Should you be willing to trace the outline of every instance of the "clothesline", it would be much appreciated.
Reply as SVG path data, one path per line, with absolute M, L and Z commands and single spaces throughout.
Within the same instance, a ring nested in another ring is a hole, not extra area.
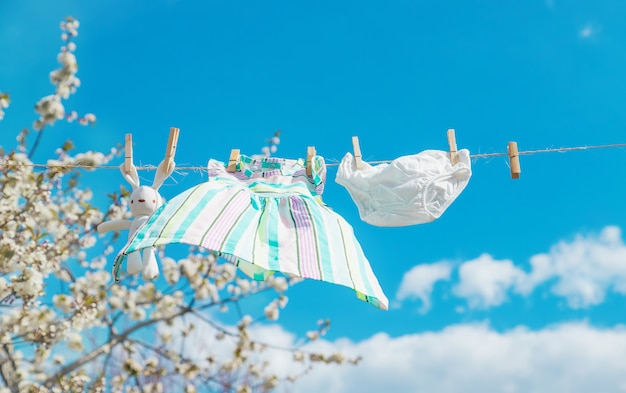
M 27 163 L 14 163 L 0 162 L 0 167 L 23 167 L 46 168 L 77 169 L 119 169 L 119 165 L 92 165 L 70 164 L 49 164 Z M 626 143 L 619 143 L 617 144 L 597 145 L 570 147 L 552 148 L 533 150 L 519 151 L 517 155 L 526 155 L 575 151 L 598 149 L 602 149 L 626 147 Z M 475 159 L 498 157 L 504 157 L 508 156 L 508 152 L 480 153 L 470 155 L 470 158 Z M 181 167 L 176 167 L 176 171 L 207 171 L 206 166 L 183 166 Z M 156 170 L 157 166 L 153 165 L 143 165 L 136 168 L 138 171 L 142 171 Z M 392 162 L 394 160 L 378 160 L 374 161 L 368 161 L 369 164 L 380 164 Z M 339 166 L 339 163 L 327 163 L 326 166 L 331 167 Z

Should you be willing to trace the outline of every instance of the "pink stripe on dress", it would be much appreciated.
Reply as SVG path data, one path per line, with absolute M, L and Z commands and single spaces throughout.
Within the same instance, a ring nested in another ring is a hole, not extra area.
M 303 277 L 318 279 L 320 278 L 317 262 L 316 246 L 313 225 L 304 202 L 298 198 L 291 198 L 293 209 L 294 220 L 296 222 L 299 259 Z
M 250 204 L 249 192 L 232 189 L 234 191 L 238 193 L 231 202 L 227 204 L 221 215 L 215 219 L 212 227 L 207 234 L 202 244 L 203 247 L 219 251 L 223 251 L 219 248 L 225 240 L 228 232 L 233 226 L 240 213 L 245 210 Z

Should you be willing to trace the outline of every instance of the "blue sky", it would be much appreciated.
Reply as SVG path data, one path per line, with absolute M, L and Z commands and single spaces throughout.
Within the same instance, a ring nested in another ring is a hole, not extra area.
M 365 160 L 391 159 L 429 149 L 447 149 L 446 130 L 455 127 L 459 147 L 476 154 L 506 151 L 507 141 L 518 141 L 520 150 L 622 143 L 626 112 L 622 108 L 626 92 L 626 26 L 623 21 L 626 3 L 614 0 L 589 2 L 552 0 L 513 1 L 313 1 L 119 1 L 97 2 L 30 0 L 0 3 L 0 91 L 8 91 L 13 101 L 0 125 L 0 146 L 13 147 L 16 132 L 35 119 L 34 102 L 53 91 L 47 75 L 55 67 L 60 40 L 59 21 L 69 14 L 81 20 L 76 53 L 82 85 L 65 107 L 98 115 L 95 128 L 60 123 L 47 130 L 34 161 L 45 162 L 65 139 L 75 140 L 77 150 L 108 150 L 133 132 L 135 163 L 156 164 L 163 158 L 169 127 L 181 128 L 176 164 L 204 166 L 210 157 L 226 161 L 232 148 L 255 154 L 275 130 L 283 130 L 277 156 L 301 158 L 312 144 L 328 163 L 338 162 L 351 148 L 351 136 L 358 135 Z M 432 365 L 417 363 L 404 375 L 395 362 L 365 364 L 360 370 L 328 371 L 345 385 L 319 385 L 330 391 L 350 391 L 361 382 L 371 389 L 393 377 L 399 391 L 428 391 L 412 375 L 444 375 L 451 385 L 430 384 L 431 391 L 579 391 L 603 380 L 603 391 L 620 391 L 626 386 L 622 367 L 626 337 L 622 327 L 626 288 L 626 247 L 623 242 L 626 214 L 622 168 L 626 161 L 624 148 L 521 156 L 522 179 L 510 180 L 507 158 L 476 159 L 472 164 L 473 175 L 466 189 L 437 222 L 402 228 L 378 228 L 362 222 L 346 190 L 334 182 L 336 167 L 329 168 L 324 200 L 351 223 L 393 308 L 383 312 L 357 300 L 349 289 L 308 281 L 289 290 L 290 302 L 281 317 L 283 331 L 299 334 L 312 327 L 319 317 L 333 320 L 327 341 L 381 360 L 386 347 L 434 356 Z M 531 363 L 557 367 L 559 375 L 580 380 L 570 386 L 529 366 L 530 377 L 517 380 L 500 368 L 502 362 L 471 341 L 497 336 L 514 357 L 529 339 L 538 350 L 527 354 Z M 124 183 L 118 171 L 99 171 L 85 177 L 101 200 Z M 167 199 L 204 180 L 200 174 L 178 172 L 160 190 Z M 493 377 L 480 379 L 480 371 L 465 377 L 457 370 L 482 361 Z M 554 343 L 558 355 L 541 351 L 543 341 Z M 573 350 L 569 337 L 590 346 Z M 377 347 L 381 333 L 391 341 Z M 608 340 L 606 352 L 592 352 Z M 447 353 L 446 341 L 459 344 Z M 588 367 L 593 360 L 606 369 Z

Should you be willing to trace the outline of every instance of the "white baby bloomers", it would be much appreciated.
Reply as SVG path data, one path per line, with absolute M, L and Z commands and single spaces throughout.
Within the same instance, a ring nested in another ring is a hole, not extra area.
M 471 168 L 470 155 L 467 149 L 458 150 L 458 163 L 452 165 L 449 152 L 434 150 L 426 150 L 414 155 L 400 157 L 390 163 L 373 166 L 363 162 L 363 169 L 357 169 L 354 158 L 351 153 L 347 153 L 340 164 L 335 181 L 346 188 L 357 206 L 362 220 L 372 225 L 381 226 L 406 226 L 431 222 L 440 217 L 467 185 L 471 176 Z

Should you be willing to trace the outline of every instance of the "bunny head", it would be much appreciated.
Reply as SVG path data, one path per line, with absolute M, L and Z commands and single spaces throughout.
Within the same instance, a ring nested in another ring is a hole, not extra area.
M 151 215 L 156 209 L 162 205 L 163 199 L 159 193 L 158 190 L 165 180 L 170 176 L 174 169 L 174 164 L 172 163 L 169 173 L 165 171 L 165 160 L 159 164 L 156 172 L 154 181 L 152 186 L 140 186 L 139 178 L 136 167 L 132 164 L 130 173 L 126 173 L 123 168 L 123 164 L 120 168 L 123 176 L 131 185 L 134 191 L 131 194 L 129 204 L 132 216 L 135 217 L 146 215 Z
M 130 197 L 129 205 L 132 216 L 149 215 L 153 213 L 162 204 L 163 200 L 158 191 L 148 186 L 140 186 L 133 191 Z

